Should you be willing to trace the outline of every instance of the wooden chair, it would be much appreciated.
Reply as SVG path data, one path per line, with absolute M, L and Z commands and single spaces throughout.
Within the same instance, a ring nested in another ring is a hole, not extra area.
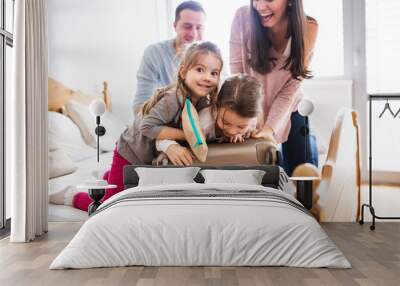
M 311 211 L 320 221 L 351 222 L 357 221 L 359 217 L 360 203 L 360 142 L 358 116 L 357 111 L 347 108 L 342 108 L 337 115 L 335 125 L 332 131 L 326 161 L 322 168 L 321 176 L 321 180 L 315 190 L 314 197 L 314 204 Z M 303 166 L 294 171 L 293 176 L 315 176 L 314 171 L 309 168 Z

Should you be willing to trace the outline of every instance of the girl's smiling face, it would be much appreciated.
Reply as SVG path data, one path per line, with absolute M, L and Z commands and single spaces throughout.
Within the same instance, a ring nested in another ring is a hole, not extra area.
M 230 138 L 237 135 L 244 135 L 248 131 L 251 124 L 255 122 L 255 118 L 242 117 L 230 108 L 222 107 L 218 109 L 216 123 L 217 127 L 221 130 L 224 136 Z
M 216 56 L 211 53 L 207 53 L 198 56 L 196 63 L 186 71 L 184 67 L 181 67 L 180 74 L 186 85 L 191 91 L 194 97 L 202 97 L 207 95 L 215 89 L 217 88 L 219 82 L 222 65 L 221 61 Z M 196 100 L 196 98 L 191 98 L 192 100 Z

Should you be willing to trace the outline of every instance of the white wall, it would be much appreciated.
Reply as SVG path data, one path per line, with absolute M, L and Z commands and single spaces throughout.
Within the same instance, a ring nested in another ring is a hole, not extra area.
M 328 144 L 330 139 L 331 131 L 334 125 L 336 116 L 339 110 L 343 107 L 353 108 L 352 91 L 352 80 L 332 80 L 314 79 L 312 80 L 305 80 L 302 85 L 302 90 L 305 97 L 311 100 L 314 104 L 314 110 L 310 117 L 311 124 L 317 134 L 320 137 L 321 143 Z
M 136 82 L 136 72 L 144 50 L 147 45 L 165 38 L 167 34 L 165 10 L 165 0 L 148 0 L 144 1 L 120 0 L 116 1 L 106 0 L 48 0 L 49 30 L 49 75 L 69 87 L 89 94 L 100 95 L 103 81 L 108 81 L 110 94 L 112 99 L 113 111 L 124 123 L 129 123 L 132 118 L 132 103 Z
M 328 148 L 332 129 L 335 123 L 336 116 L 339 110 L 343 107 L 354 108 L 353 91 L 352 93 L 353 83 L 351 80 L 335 80 L 331 79 L 327 80 L 319 79 L 313 79 L 311 80 L 305 80 L 302 85 L 302 90 L 305 97 L 311 100 L 314 104 L 314 110 L 310 117 L 311 131 L 317 136 L 317 144 L 320 151 L 324 151 L 324 153 L 320 155 L 320 160 L 319 165 L 321 166 L 326 162 L 324 162 Z

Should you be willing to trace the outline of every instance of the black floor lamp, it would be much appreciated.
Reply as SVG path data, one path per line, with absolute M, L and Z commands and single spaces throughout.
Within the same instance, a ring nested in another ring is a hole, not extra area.
M 88 193 L 93 201 L 88 208 L 88 214 L 92 215 L 100 205 L 101 201 L 105 194 L 107 189 L 118 187 L 115 185 L 110 185 L 107 181 L 100 179 L 96 179 L 98 180 L 85 182 L 86 183 L 77 187 L 82 188 L 88 189 Z M 95 99 L 90 103 L 89 108 L 90 113 L 96 118 L 96 124 L 95 133 L 97 137 L 97 162 L 99 162 L 99 137 L 103 136 L 106 132 L 106 129 L 99 124 L 101 123 L 100 118 L 106 111 L 106 107 L 104 101 L 99 99 Z
M 100 117 L 105 113 L 106 109 L 106 107 L 104 101 L 99 99 L 95 99 L 90 103 L 89 108 L 90 112 L 96 119 L 96 124 L 97 126 L 95 130 L 95 133 L 97 137 L 97 162 L 99 162 L 99 137 L 105 135 L 106 131 L 104 127 L 100 125 Z
M 305 155 L 305 162 L 307 162 L 307 156 L 308 138 L 310 130 L 309 129 L 309 121 L 308 116 L 311 115 L 314 110 L 314 105 L 312 101 L 308 99 L 302 99 L 300 103 L 299 102 L 298 110 L 299 114 L 303 116 L 304 118 L 304 127 L 303 125 L 301 129 L 301 133 L 305 138 L 305 151 L 304 149 Z
M 312 193 L 312 185 L 314 180 L 319 180 L 319 177 L 295 176 L 289 178 L 296 183 L 296 188 L 297 198 L 309 211 L 312 207 L 313 198 Z M 305 156 L 304 163 L 308 162 L 307 161 L 307 152 L 309 131 L 309 127 L 308 116 L 314 111 L 314 107 L 313 102 L 307 99 L 303 99 L 299 104 L 298 109 L 299 114 L 304 117 L 304 124 L 300 130 L 301 135 L 304 136 L 305 144 L 304 154 Z M 301 166 L 305 164 L 301 164 Z

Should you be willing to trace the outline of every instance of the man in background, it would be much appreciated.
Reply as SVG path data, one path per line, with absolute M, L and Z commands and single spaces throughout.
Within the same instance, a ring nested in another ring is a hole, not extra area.
M 148 46 L 144 52 L 140 66 L 137 73 L 137 85 L 136 92 L 133 103 L 134 114 L 136 115 L 145 101 L 149 99 L 154 93 L 157 88 L 168 85 L 174 81 L 180 60 L 179 56 L 186 45 L 196 41 L 201 41 L 203 37 L 205 18 L 205 12 L 201 4 L 195 1 L 184 1 L 176 8 L 175 13 L 174 28 L 176 32 L 176 38 L 156 43 Z

